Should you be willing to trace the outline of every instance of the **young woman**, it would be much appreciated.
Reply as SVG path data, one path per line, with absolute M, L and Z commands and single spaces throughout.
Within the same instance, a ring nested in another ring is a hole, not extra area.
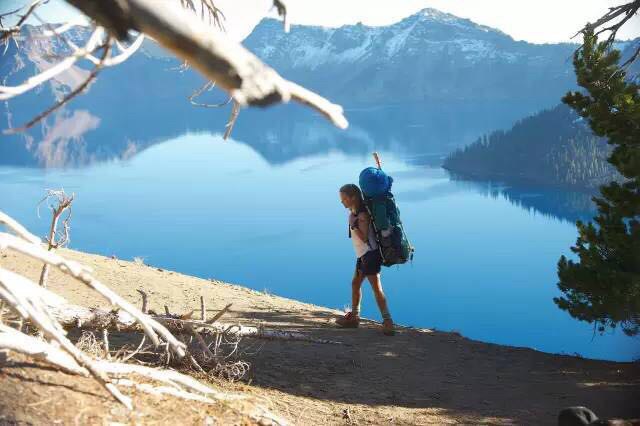
M 359 324 L 360 303 L 362 296 L 361 289 L 365 276 L 370 283 L 383 319 L 383 331 L 385 335 L 394 335 L 393 323 L 387 305 L 380 278 L 382 259 L 377 244 L 370 216 L 366 210 L 361 192 L 358 186 L 354 184 L 348 184 L 341 187 L 339 191 L 341 201 L 344 207 L 350 210 L 349 221 L 349 235 L 352 240 L 357 260 L 355 271 L 352 281 L 352 311 L 347 313 L 344 317 L 339 318 L 336 322 L 339 326 L 346 328 L 357 328 Z

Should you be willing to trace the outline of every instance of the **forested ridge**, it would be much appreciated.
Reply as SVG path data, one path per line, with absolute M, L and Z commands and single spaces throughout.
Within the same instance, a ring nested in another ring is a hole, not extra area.
M 452 153 L 444 162 L 445 169 L 466 177 L 516 180 L 555 186 L 565 186 L 588 189 L 596 188 L 603 184 L 621 178 L 607 160 L 611 150 L 605 139 L 594 135 L 582 118 L 562 103 L 553 109 L 542 111 L 517 123 L 509 131 L 496 131 L 481 137 L 475 142 Z

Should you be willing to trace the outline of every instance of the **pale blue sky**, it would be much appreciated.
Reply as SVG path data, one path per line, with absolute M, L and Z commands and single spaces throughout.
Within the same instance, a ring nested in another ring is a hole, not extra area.
M 571 36 L 588 21 L 593 21 L 610 7 L 625 2 L 621 0 L 539 0 L 533 1 L 513 0 L 396 0 L 392 2 L 385 0 L 288 0 L 291 22 L 295 23 L 334 26 L 360 22 L 370 25 L 385 25 L 393 23 L 426 7 L 431 7 L 499 29 L 516 39 L 539 43 L 569 41 Z M 228 15 L 226 25 L 233 38 L 242 38 L 247 35 L 259 20 L 268 13 L 272 0 L 218 0 L 214 2 Z M 79 14 L 62 0 L 50 0 L 49 4 L 42 9 L 41 16 L 53 22 L 81 19 Z M 640 17 L 636 16 L 626 24 L 619 37 L 625 39 L 640 37 Z M 18 5 L 27 4 L 31 0 L 1 0 L 0 11 L 6 11 Z M 178 0 L 157 0 L 159 5 L 166 1 Z

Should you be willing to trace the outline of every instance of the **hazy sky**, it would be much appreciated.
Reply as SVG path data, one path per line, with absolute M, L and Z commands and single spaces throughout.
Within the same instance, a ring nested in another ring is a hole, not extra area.
M 624 3 L 623 0 L 429 0 L 286 0 L 292 23 L 337 26 L 360 22 L 370 25 L 384 25 L 393 23 L 426 7 L 432 7 L 478 23 L 499 29 L 516 39 L 539 43 L 567 41 L 587 22 L 593 21 L 606 12 L 607 8 Z M 271 9 L 272 0 L 213 0 L 227 16 L 226 26 L 233 37 L 240 38 L 246 36 L 257 22 Z M 46 19 L 53 21 L 77 20 L 79 15 L 62 0 L 51 0 L 42 13 Z M 640 37 L 640 16 L 636 16 L 625 25 L 620 33 L 620 39 Z M 26 4 L 31 0 L 0 0 L 0 11 L 6 11 L 17 5 Z M 157 0 L 159 3 L 178 0 Z

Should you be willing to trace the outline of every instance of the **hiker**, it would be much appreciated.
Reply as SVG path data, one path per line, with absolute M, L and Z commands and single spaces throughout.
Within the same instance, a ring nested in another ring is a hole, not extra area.
M 383 334 L 388 335 L 394 335 L 394 327 L 388 308 L 386 298 L 383 291 L 380 276 L 382 259 L 375 235 L 370 216 L 365 207 L 363 196 L 359 187 L 354 184 L 346 184 L 340 188 L 339 193 L 343 206 L 349 210 L 349 235 L 352 240 L 357 260 L 352 281 L 352 310 L 335 322 L 343 328 L 355 328 L 359 326 L 360 305 L 362 294 L 361 289 L 365 276 L 370 283 L 383 319 Z

